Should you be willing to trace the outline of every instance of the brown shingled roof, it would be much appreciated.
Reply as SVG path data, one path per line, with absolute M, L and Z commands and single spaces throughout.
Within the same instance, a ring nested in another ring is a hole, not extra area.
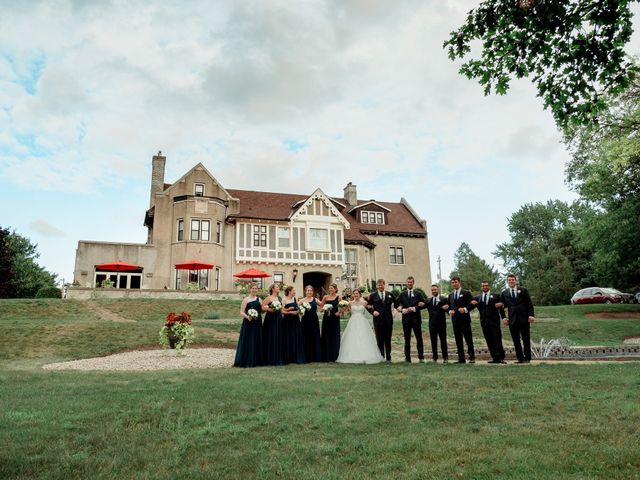
M 372 244 L 371 240 L 363 233 L 419 235 L 425 235 L 426 231 L 422 224 L 418 221 L 405 205 L 401 203 L 383 202 L 375 202 L 391 211 L 385 216 L 388 223 L 384 225 L 374 224 L 363 224 L 356 220 L 357 209 L 351 214 L 347 212 L 352 208 L 344 198 L 330 198 L 335 202 L 343 204 L 346 208 L 337 207 L 350 224 L 351 228 L 344 231 L 346 241 Z M 310 196 L 306 195 L 226 189 L 230 194 L 240 200 L 240 213 L 230 216 L 230 218 L 238 218 L 283 221 L 287 221 L 289 217 L 298 207 L 298 202 L 305 200 Z M 358 200 L 358 204 L 370 203 L 370 200 L 364 201 Z

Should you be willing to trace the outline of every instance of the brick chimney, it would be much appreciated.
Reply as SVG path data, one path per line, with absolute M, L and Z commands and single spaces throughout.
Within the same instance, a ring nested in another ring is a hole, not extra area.
M 152 161 L 151 187 L 150 196 L 150 207 L 154 206 L 154 199 L 156 194 L 163 192 L 164 188 L 164 177 L 165 171 L 166 157 L 162 155 L 162 151 L 158 151 L 158 154 L 153 156 Z
M 356 185 L 353 185 L 350 181 L 344 189 L 344 197 L 347 202 L 350 206 L 356 206 L 357 204 L 357 194 Z

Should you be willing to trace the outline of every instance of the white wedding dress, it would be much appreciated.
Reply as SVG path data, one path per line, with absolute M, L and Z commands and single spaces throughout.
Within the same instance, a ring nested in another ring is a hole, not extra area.
M 341 340 L 339 354 L 336 362 L 340 363 L 367 364 L 379 363 L 385 361 L 380 353 L 373 330 L 368 320 L 364 315 L 365 310 L 364 303 L 358 304 L 351 303 L 351 316 Z

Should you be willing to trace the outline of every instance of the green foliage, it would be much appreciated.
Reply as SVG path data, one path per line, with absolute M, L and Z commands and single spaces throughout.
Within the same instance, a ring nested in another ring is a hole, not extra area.
M 31 243 L 28 239 L 6 229 L 0 228 L 0 252 L 2 256 L 0 262 L 0 271 L 3 275 L 0 279 L 0 298 L 16 297 L 21 298 L 33 298 L 42 287 L 55 287 L 57 275 L 47 271 L 36 263 L 38 256 L 37 245 Z
M 458 30 L 451 32 L 450 37 L 444 44 L 451 59 L 465 59 L 471 52 L 473 43 L 478 40 L 482 42 L 481 57 L 468 59 L 460 69 L 460 73 L 477 80 L 484 88 L 485 95 L 490 93 L 505 94 L 513 78 L 531 77 L 546 108 L 550 108 L 559 127 L 565 129 L 573 125 L 588 125 L 607 107 L 605 93 L 615 95 L 623 91 L 638 71 L 623 50 L 632 34 L 630 5 L 633 0 L 604 1 L 594 0 L 483 0 L 477 8 L 469 12 L 465 22 Z
M 100 288 L 113 288 L 114 286 L 114 282 L 109 278 L 107 278 L 100 283 Z
M 13 255 L 9 245 L 9 240 L 11 233 L 8 229 L 0 228 L 0 298 L 11 298 L 15 297 L 15 286 L 13 282 L 15 271 L 13 263 Z
M 520 283 L 528 288 L 535 303 L 542 305 L 565 304 L 576 290 L 586 283 L 591 281 L 588 262 L 583 261 L 588 254 L 579 246 L 578 233 L 582 227 L 582 218 L 591 213 L 590 209 L 578 203 L 571 205 L 557 200 L 544 203 L 526 204 L 510 217 L 508 227 L 511 240 L 498 245 L 494 254 L 501 258 L 507 271 L 516 275 Z
M 611 107 L 601 115 L 595 127 L 582 127 L 574 129 L 569 144 L 572 149 L 572 159 L 567 168 L 568 183 L 581 197 L 586 204 L 593 207 L 593 213 L 584 221 L 580 236 L 581 247 L 593 253 L 590 259 L 593 276 L 603 286 L 613 285 L 623 289 L 640 289 L 640 255 L 637 250 L 640 243 L 640 230 L 639 226 L 640 208 L 640 84 L 634 82 L 629 90 L 610 101 Z
M 479 292 L 481 282 L 487 280 L 494 291 L 500 291 L 499 280 L 500 276 L 498 272 L 485 261 L 475 254 L 467 243 L 463 242 L 457 250 L 454 255 L 455 264 L 450 276 L 459 276 L 464 287 L 472 291 Z
M 401 292 L 401 290 L 397 288 L 395 288 L 390 292 L 392 296 L 396 299 L 398 298 Z
M 37 291 L 35 298 L 62 298 L 62 290 L 57 287 L 42 287 Z

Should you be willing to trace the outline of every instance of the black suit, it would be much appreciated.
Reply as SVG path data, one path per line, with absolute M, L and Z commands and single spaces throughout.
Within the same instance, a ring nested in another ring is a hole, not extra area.
M 527 289 L 523 287 L 515 287 L 515 298 L 512 298 L 511 289 L 506 289 L 502 292 L 501 297 L 505 307 L 508 309 L 509 327 L 517 357 L 519 361 L 531 361 L 530 330 L 529 317 L 534 317 L 534 308 L 529 294 Z
M 423 307 L 419 307 L 418 303 L 422 302 L 426 303 L 424 296 L 413 288 L 411 295 L 407 289 L 402 291 L 395 303 L 396 308 L 400 307 L 406 309 L 413 306 L 417 311 L 402 313 L 402 319 L 404 338 L 404 346 L 405 360 L 411 362 L 410 346 L 412 331 L 415 335 L 419 360 L 424 360 L 424 350 L 421 327 L 422 319 L 420 311 Z
M 496 307 L 496 303 L 501 303 L 501 295 L 497 294 L 487 293 L 487 302 L 484 301 L 485 293 L 483 292 L 475 299 L 478 303 L 476 306 L 479 312 L 482 330 L 493 361 L 500 362 L 504 360 L 505 354 L 502 343 L 501 326 L 501 321 L 505 316 L 504 307 Z
M 383 292 L 384 298 L 380 299 L 380 292 L 377 290 L 369 295 L 367 308 L 372 312 L 379 312 L 378 316 L 373 315 L 373 323 L 377 344 L 381 354 L 387 360 L 391 361 L 391 343 L 393 324 L 393 314 L 392 310 L 394 303 L 394 297 L 388 292 Z
M 440 340 L 442 356 L 444 360 L 448 360 L 448 354 L 446 332 L 446 311 L 441 308 L 447 304 L 447 297 L 439 296 L 437 297 L 431 297 L 428 301 L 426 307 L 429 313 L 429 331 L 431 343 L 433 360 L 437 360 L 438 356 L 437 351 L 438 337 Z
M 449 308 L 451 316 L 458 355 L 459 362 L 465 363 L 463 336 L 467 346 L 468 356 L 470 361 L 475 361 L 475 353 L 471 325 L 471 318 L 469 312 L 475 307 L 470 303 L 473 299 L 472 295 L 469 290 L 460 289 L 459 297 L 455 299 L 455 291 L 450 294 L 448 298 Z M 468 310 L 464 313 L 459 313 L 458 308 L 465 308 Z

